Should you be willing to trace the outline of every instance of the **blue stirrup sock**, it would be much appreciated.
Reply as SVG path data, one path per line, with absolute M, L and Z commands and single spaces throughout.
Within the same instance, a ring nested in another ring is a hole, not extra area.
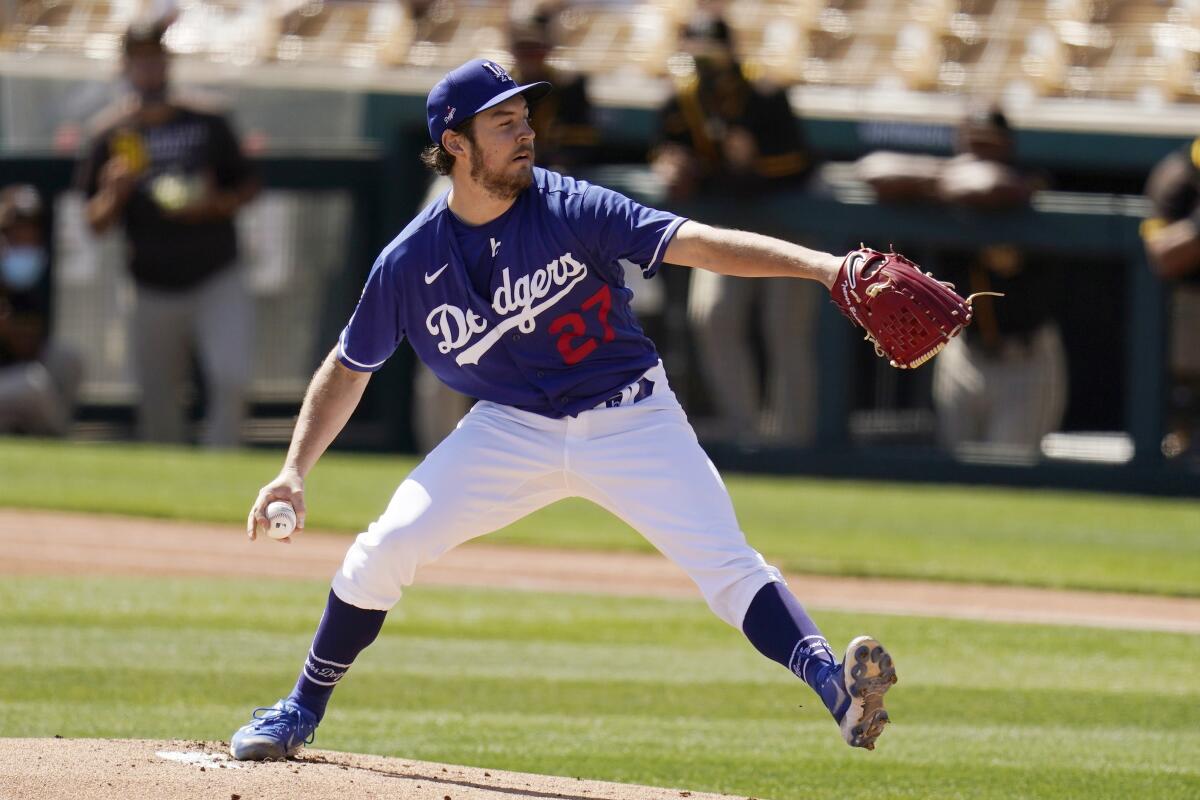
M 380 631 L 387 611 L 362 609 L 344 602 L 330 590 L 326 607 L 299 677 L 289 697 L 321 719 L 332 692 L 359 653 L 374 641 Z
M 839 694 L 827 679 L 836 672 L 838 664 L 827 640 L 796 598 L 782 582 L 771 582 L 762 587 L 751 602 L 743 621 L 743 632 L 757 650 L 768 658 L 779 663 L 804 681 L 818 694 L 834 714 L 838 712 L 831 704 L 838 702 Z

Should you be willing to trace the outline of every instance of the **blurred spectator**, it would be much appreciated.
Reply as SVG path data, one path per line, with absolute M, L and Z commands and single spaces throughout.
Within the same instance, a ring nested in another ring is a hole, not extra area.
M 234 215 L 257 192 L 257 183 L 229 125 L 221 115 L 186 104 L 168 96 L 168 58 L 161 25 L 131 27 L 124 39 L 123 74 L 133 92 L 103 114 L 76 180 L 88 199 L 87 219 L 95 233 L 122 222 L 128 243 L 128 260 L 136 291 L 130 347 L 141 392 L 139 422 L 141 436 L 150 441 L 179 442 L 186 440 L 184 398 L 194 348 L 203 368 L 208 426 L 206 442 L 217 447 L 238 444 L 253 351 L 253 308 L 238 267 Z
M 514 19 L 509 26 L 509 46 L 515 60 L 513 76 L 520 84 L 545 80 L 553 84 L 555 90 L 534 104 L 530 111 L 530 121 L 535 133 L 535 157 L 538 165 L 552 170 L 569 173 L 573 168 L 592 163 L 599 137 L 594 124 L 584 76 L 564 73 L 552 68 L 545 60 L 555 45 L 554 18 L 550 6 L 542 6 L 529 17 Z M 414 380 L 414 436 L 419 451 L 428 452 L 450 433 L 469 408 L 471 400 L 446 387 L 425 365 L 417 364 Z M 436 177 L 423 202 L 427 204 L 449 189 L 449 178 Z
M 81 376 L 81 362 L 77 353 L 49 339 L 49 267 L 44 214 L 40 197 L 33 186 L 17 185 L 0 189 L 0 433 L 18 432 L 35 435 L 63 435 L 69 427 Z
M 977 298 L 974 323 L 952 341 L 934 362 L 933 393 L 940 441 L 950 449 L 972 441 L 1009 446 L 1025 453 L 1037 453 L 1043 436 L 1059 428 L 1066 408 L 1067 372 L 1065 352 L 1053 309 L 1060 293 L 1060 271 L 1009 243 L 982 243 L 978 249 L 945 251 L 938 255 L 937 275 L 955 283 L 960 293 L 999 292 L 1005 299 Z M 859 175 L 873 185 L 882 201 L 935 201 L 987 211 L 1024 207 L 1041 182 L 1039 177 L 1018 170 L 1013 164 L 1014 142 L 1007 118 L 995 107 L 972 114 L 958 127 L 957 155 L 949 159 L 876 152 L 859 162 Z
M 1143 223 L 1142 232 L 1151 267 L 1162 279 L 1172 281 L 1170 325 L 1170 368 L 1172 380 L 1169 427 L 1163 442 L 1164 453 L 1172 458 L 1187 452 L 1198 452 L 1196 438 L 1200 413 L 1200 138 L 1188 146 L 1168 155 L 1153 169 L 1146 186 L 1146 195 L 1153 205 L 1154 216 Z
M 676 91 L 660 112 L 659 142 L 651 156 L 652 167 L 673 201 L 709 196 L 719 199 L 753 198 L 754 202 L 771 202 L 764 195 L 777 190 L 803 187 L 814 166 L 785 92 L 779 87 L 751 81 L 737 58 L 730 28 L 723 18 L 704 12 L 694 17 L 680 33 L 681 54 L 695 67 L 676 79 Z M 691 276 L 688 314 L 706 383 L 719 420 L 713 434 L 724 437 L 798 444 L 811 438 L 816 409 L 814 340 L 819 288 L 809 282 L 782 279 L 748 280 L 696 269 Z M 761 375 L 752 345 L 757 334 L 762 339 L 765 367 Z
M 515 60 L 513 76 L 520 85 L 543 80 L 552 83 L 555 90 L 537 102 L 531 110 L 531 123 L 536 135 L 536 158 L 540 165 L 555 171 L 568 173 L 575 167 L 591 163 L 600 137 L 594 123 L 592 106 L 588 95 L 586 75 L 563 73 L 547 64 L 547 58 L 555 46 L 555 17 L 548 5 L 539 9 L 530 17 L 511 21 L 509 29 L 509 48 Z

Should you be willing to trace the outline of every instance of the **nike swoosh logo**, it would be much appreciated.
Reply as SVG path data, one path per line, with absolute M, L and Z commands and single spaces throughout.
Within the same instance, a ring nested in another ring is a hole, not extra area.
M 427 273 L 425 274 L 424 278 L 427 285 L 432 284 L 441 274 L 444 271 L 448 268 L 449 264 L 448 261 L 444 266 L 431 274 Z

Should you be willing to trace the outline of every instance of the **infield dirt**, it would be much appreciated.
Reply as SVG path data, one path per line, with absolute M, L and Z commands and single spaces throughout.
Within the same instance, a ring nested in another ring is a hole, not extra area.
M 124 517 L 0 509 L 0 574 L 49 574 L 258 577 L 328 580 L 340 564 L 351 539 L 344 535 L 302 531 L 286 546 L 264 538 L 249 543 L 237 524 L 219 525 Z M 805 604 L 817 609 L 1015 622 L 1089 626 L 1200 634 L 1200 599 L 870 578 L 788 575 L 788 583 Z M 699 592 L 684 572 L 660 555 L 543 549 L 472 542 L 451 552 L 418 573 L 418 584 L 508 588 L 524 590 L 698 599 Z

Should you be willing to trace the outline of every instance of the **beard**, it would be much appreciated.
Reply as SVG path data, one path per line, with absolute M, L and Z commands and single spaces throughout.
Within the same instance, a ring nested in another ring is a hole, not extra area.
M 471 179 L 481 186 L 489 195 L 500 200 L 512 200 L 531 185 L 533 179 L 532 175 L 533 153 L 531 147 L 529 150 L 530 160 L 528 164 L 529 168 L 521 170 L 515 174 L 507 174 L 498 170 L 491 169 L 484 164 L 482 158 L 472 158 L 470 173 Z

